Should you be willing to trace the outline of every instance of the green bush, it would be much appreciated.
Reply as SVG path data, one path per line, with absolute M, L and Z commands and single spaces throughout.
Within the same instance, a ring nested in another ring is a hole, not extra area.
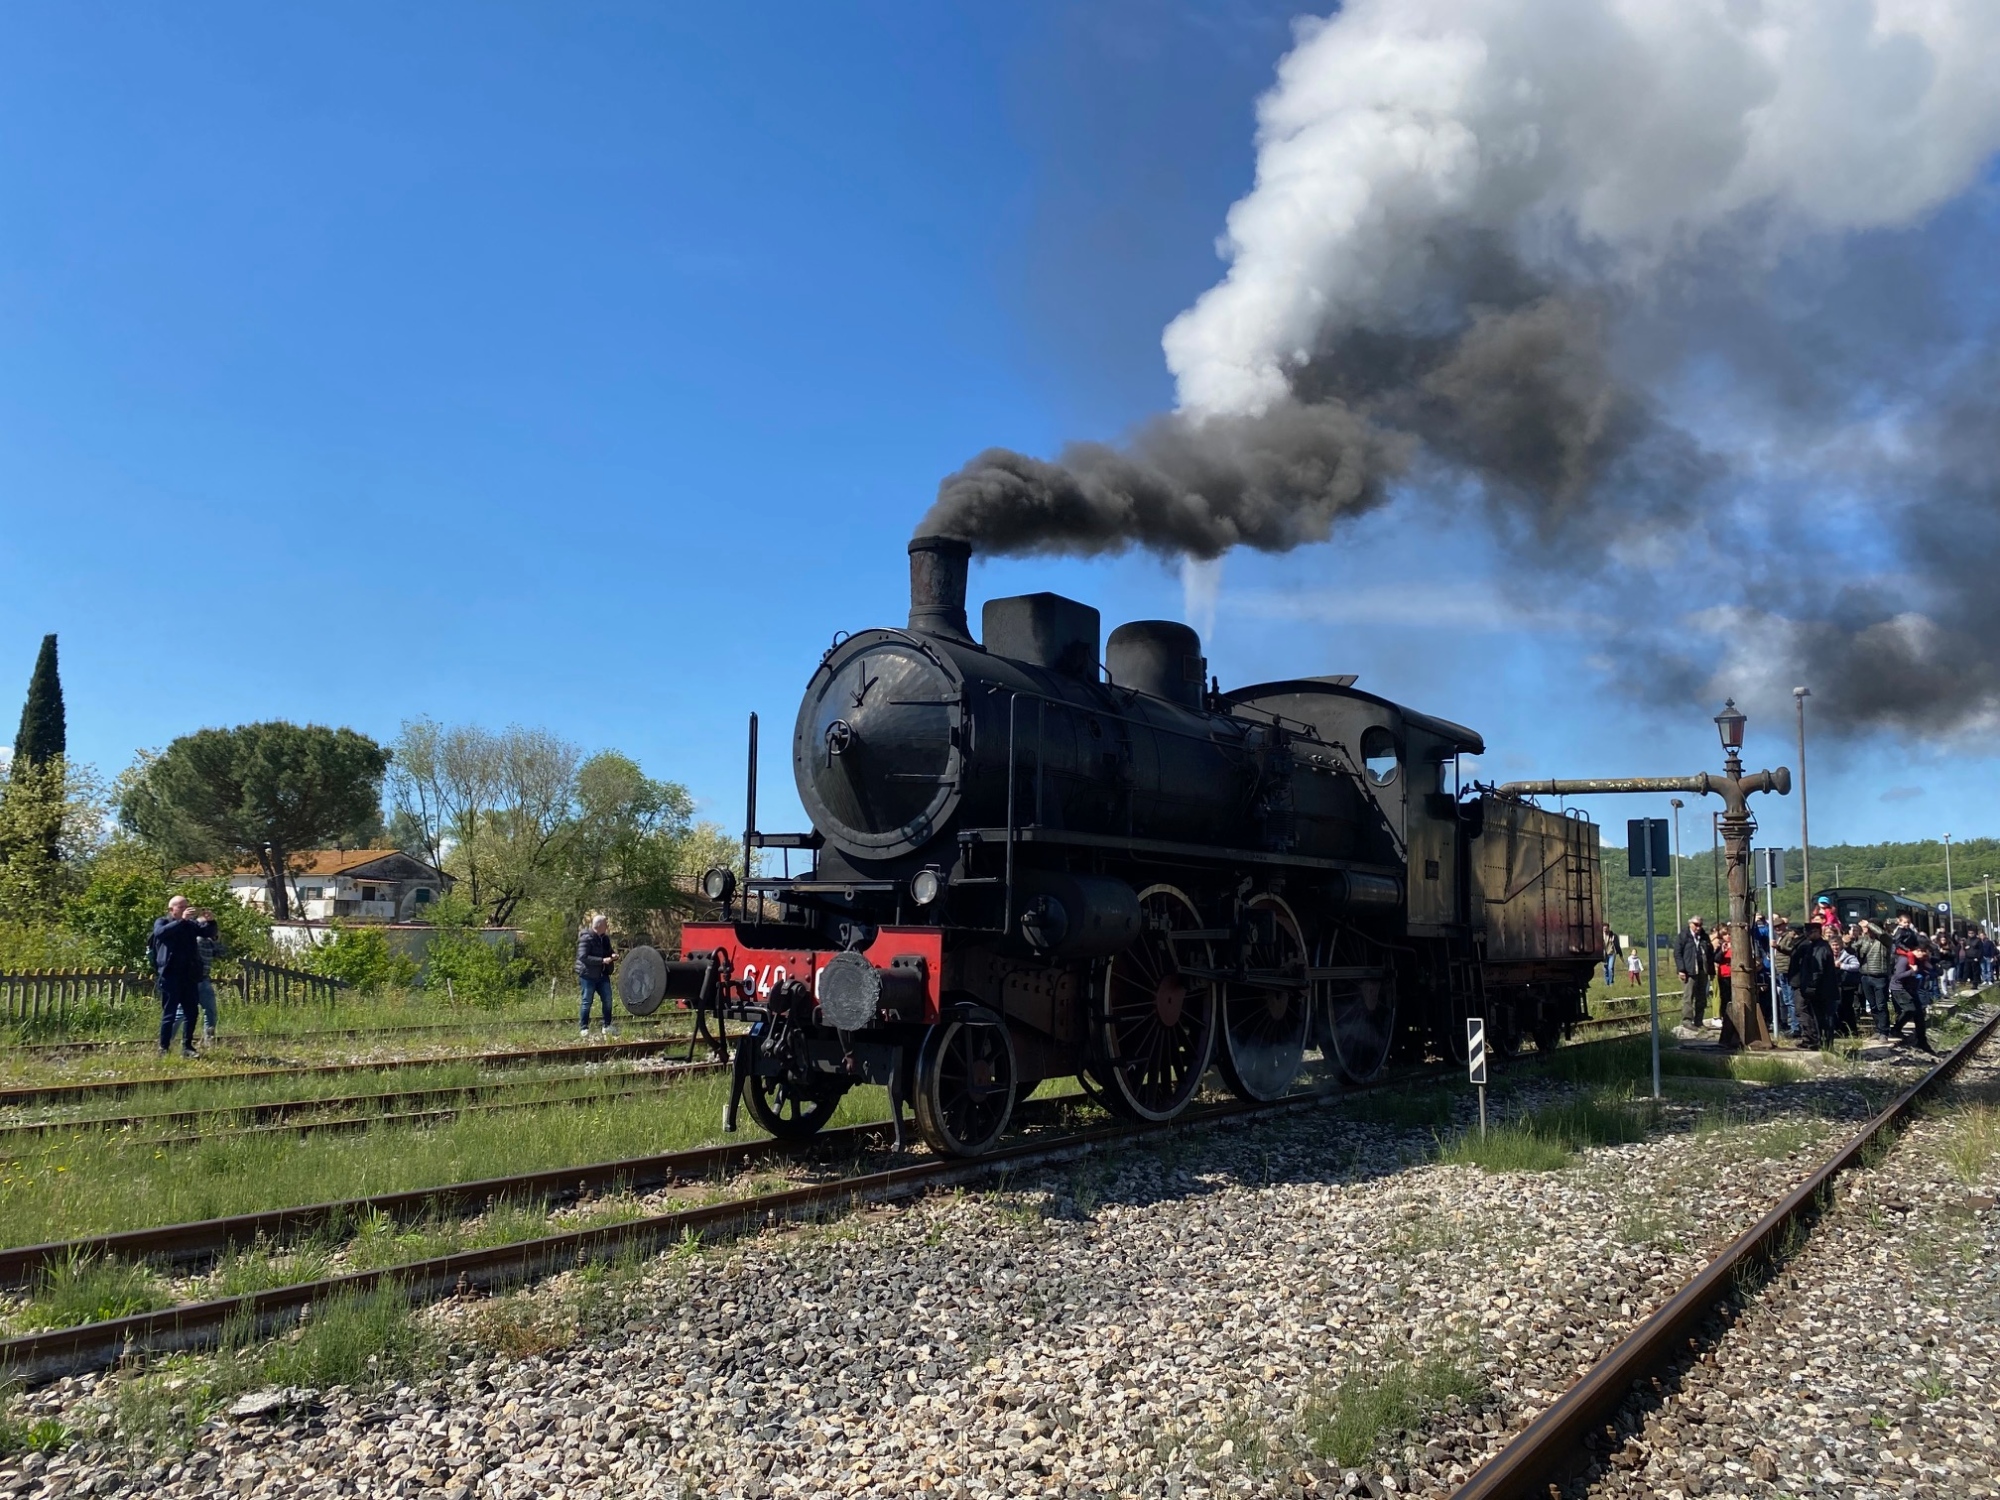
M 512 943 L 489 940 L 484 934 L 478 915 L 465 899 L 453 891 L 431 905 L 430 912 L 436 931 L 424 958 L 423 983 L 426 991 L 450 995 L 459 1003 L 494 1004 L 506 1000 L 527 982 L 531 965 L 515 956 Z
M 81 938 L 94 965 L 145 972 L 151 968 L 146 954 L 152 922 L 164 913 L 169 889 L 158 870 L 108 863 L 94 870 L 84 889 L 66 905 L 62 924 Z
M 312 972 L 343 981 L 365 992 L 408 987 L 416 982 L 419 966 L 412 958 L 392 950 L 381 928 L 348 927 L 338 930 L 332 942 L 313 948 L 301 956 L 301 966 Z

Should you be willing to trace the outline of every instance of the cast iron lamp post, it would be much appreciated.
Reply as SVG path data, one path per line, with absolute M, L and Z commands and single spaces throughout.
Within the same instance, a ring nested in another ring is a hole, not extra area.
M 1723 1046 L 1772 1046 L 1767 1024 L 1756 1002 L 1755 957 L 1751 919 L 1750 850 L 1756 822 L 1749 809 L 1748 796 L 1761 791 L 1789 795 L 1792 778 L 1787 767 L 1744 774 L 1740 757 L 1746 719 L 1731 699 L 1715 720 L 1726 760 L 1721 777 L 1705 771 L 1686 778 L 1555 779 L 1511 782 L 1496 788 L 1498 794 L 1513 796 L 1575 796 L 1682 791 L 1722 796 L 1725 805 L 1718 822 L 1727 877 L 1732 972 L 1731 998 L 1723 1013 Z

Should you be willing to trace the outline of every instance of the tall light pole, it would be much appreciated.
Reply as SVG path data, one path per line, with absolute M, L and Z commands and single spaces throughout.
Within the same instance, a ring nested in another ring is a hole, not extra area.
M 1674 798 L 1669 800 L 1673 813 L 1673 832 L 1674 876 L 1676 919 L 1675 928 L 1677 934 L 1684 929 L 1684 920 L 1682 912 L 1680 835 L 1679 828 L 1679 814 L 1685 804 L 1680 798 Z
M 1810 876 L 1810 862 L 1808 828 L 1805 745 L 1805 699 L 1811 695 L 1808 688 L 1800 686 L 1793 689 L 1797 713 L 1797 726 L 1799 753 L 1799 768 L 1798 779 L 1801 832 L 1802 870 L 1802 921 L 1810 922 L 1813 910 L 1813 894 Z
M 1984 904 L 1987 925 L 1990 931 L 1993 924 L 1993 909 L 1991 883 L 1992 878 L 1990 874 L 1982 875 L 1985 892 Z
M 1953 899 L 1953 888 L 1950 851 L 1950 834 L 1946 833 L 1943 837 L 1947 886 L 1947 910 L 1945 927 L 1948 933 L 1951 929 L 1951 918 L 1956 914 L 1951 910 Z

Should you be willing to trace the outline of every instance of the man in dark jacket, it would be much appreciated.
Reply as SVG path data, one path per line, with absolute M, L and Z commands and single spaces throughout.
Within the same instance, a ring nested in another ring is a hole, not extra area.
M 1859 983 L 1861 999 L 1872 1017 L 1875 1034 L 1883 1039 L 1890 1035 L 1888 1015 L 1888 985 L 1893 966 L 1893 955 L 1872 921 L 1859 922 L 1848 948 L 1859 961 Z
M 200 943 L 205 939 L 213 943 L 218 932 L 213 921 L 204 922 L 190 915 L 187 898 L 177 895 L 169 901 L 167 914 L 153 923 L 149 944 L 161 1009 L 159 1049 L 163 1056 L 169 1051 L 177 1020 L 184 1022 L 183 1052 L 190 1057 L 198 1056 L 194 1043 L 199 1001 L 199 986 L 204 970 Z
M 1788 970 L 1801 1029 L 1801 1038 L 1807 1045 L 1822 1048 L 1831 1047 L 1839 998 L 1839 976 L 1830 944 L 1825 939 L 1822 926 L 1816 922 L 1807 925 L 1804 933 L 1793 949 Z
M 601 998 L 604 1036 L 616 1035 L 612 1023 L 610 976 L 615 959 L 613 945 L 608 933 L 608 920 L 603 914 L 592 914 L 579 933 L 576 951 L 575 971 L 580 981 L 581 997 L 579 1028 L 580 1038 L 588 1035 L 593 996 Z
M 1791 958 L 1803 939 L 1800 932 L 1790 926 L 1787 917 L 1778 913 L 1771 918 L 1769 942 L 1778 978 L 1779 995 L 1786 1030 L 1793 1037 L 1801 1033 L 1798 1005 L 1790 982 Z
M 1683 987 L 1683 1026 L 1700 1029 L 1704 1021 L 1710 985 L 1717 971 L 1713 944 L 1703 929 L 1702 918 L 1692 915 L 1687 921 L 1687 930 L 1677 937 L 1674 948 L 1675 965 Z

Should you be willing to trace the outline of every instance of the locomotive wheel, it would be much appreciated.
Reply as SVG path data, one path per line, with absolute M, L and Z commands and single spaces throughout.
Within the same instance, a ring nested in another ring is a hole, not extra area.
M 1562 1040 L 1563 1026 L 1559 1020 L 1538 1018 L 1532 1029 L 1532 1035 L 1538 1052 L 1544 1054 L 1553 1053 L 1560 1045 Z
M 1016 1093 L 1017 1071 L 1011 1040 L 1004 1022 L 985 1009 L 968 1007 L 957 1015 L 948 1015 L 928 1030 L 917 1060 L 914 1101 L 917 1126 L 926 1143 L 938 1154 L 957 1157 L 977 1156 L 992 1148 L 1008 1125 Z
M 1115 1111 L 1140 1119 L 1157 1122 L 1177 1115 L 1194 1098 L 1213 1052 L 1216 1010 L 1213 951 L 1207 939 L 1175 938 L 1174 932 L 1200 929 L 1200 918 L 1191 901 L 1179 890 L 1162 884 L 1141 892 L 1142 932 L 1138 939 L 1108 963 L 1098 1024 L 1103 1061 L 1093 1069 Z
M 1380 980 L 1321 980 L 1314 983 L 1314 994 L 1324 1036 L 1323 1055 L 1337 1063 L 1344 1078 L 1353 1083 L 1367 1083 L 1379 1075 L 1386 1064 L 1396 1034 L 1396 982 L 1393 969 Z M 1314 967 L 1325 968 L 1341 966 L 1335 955 L 1336 937 L 1318 943 Z
M 747 1037 L 739 1043 L 739 1054 L 748 1054 L 739 1065 L 745 1070 L 744 1103 L 754 1121 L 774 1138 L 800 1141 L 818 1132 L 834 1114 L 846 1088 L 833 1081 L 808 1088 L 791 1079 L 757 1075 L 756 1068 L 758 1049 L 755 1040 Z
M 1281 1097 L 1290 1087 L 1302 1063 L 1312 1013 L 1302 934 L 1290 907 L 1280 898 L 1266 893 L 1251 900 L 1253 912 L 1268 913 L 1272 934 L 1246 945 L 1243 957 L 1246 970 L 1278 971 L 1296 983 L 1271 985 L 1242 981 L 1227 984 L 1221 999 L 1222 1029 L 1215 1060 L 1230 1090 L 1242 1099 L 1265 1103 Z

